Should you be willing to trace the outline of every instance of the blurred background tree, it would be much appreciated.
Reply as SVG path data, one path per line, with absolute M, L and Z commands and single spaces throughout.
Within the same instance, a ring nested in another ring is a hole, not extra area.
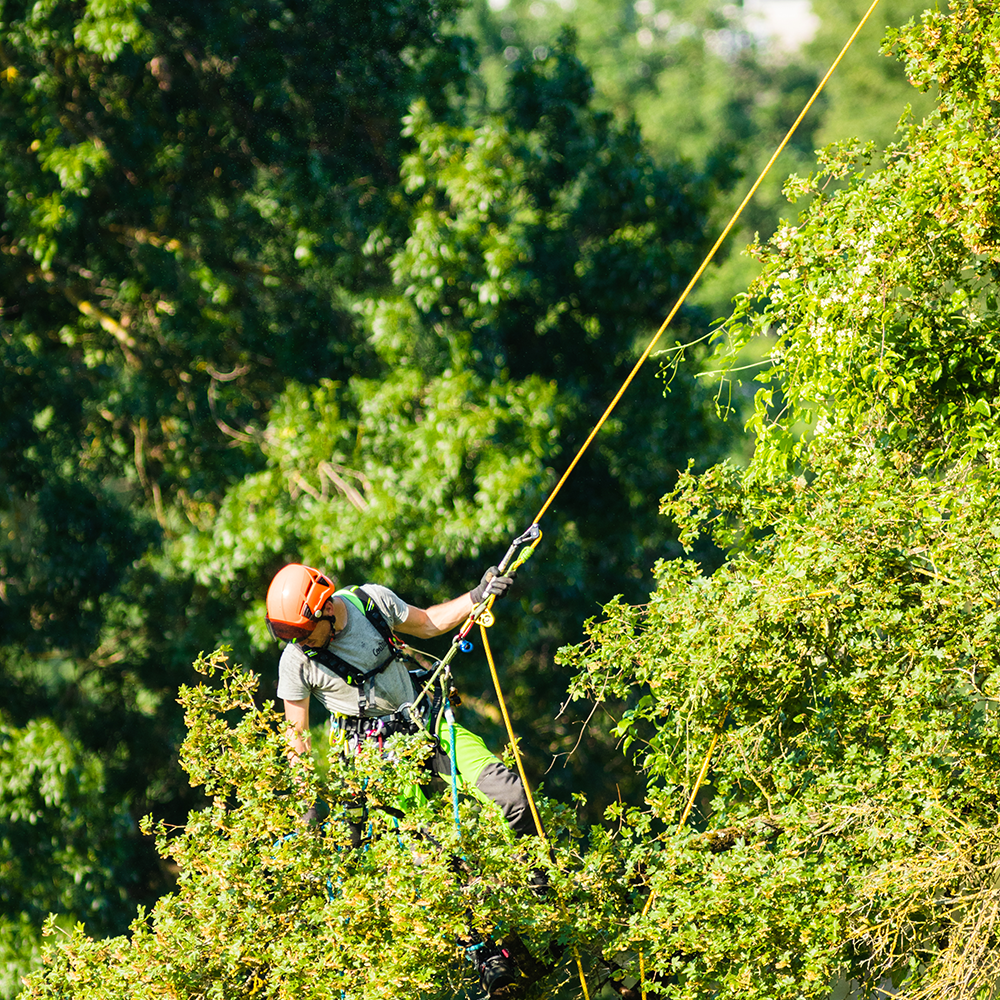
M 70 916 L 85 916 L 91 933 L 99 935 L 117 932 L 134 916 L 135 907 L 130 897 L 136 878 L 136 841 L 133 821 L 124 803 L 107 808 L 104 769 L 99 757 L 69 740 L 51 720 L 38 717 L 19 729 L 0 721 L 0 855 L 3 876 L 0 898 L 0 991 L 8 996 L 18 991 L 20 980 L 41 958 L 41 926 L 50 912 L 61 914 L 61 924 L 71 923 Z
M 437 34 L 453 7 L 446 2 L 365 5 L 273 3 L 214 8 L 192 3 L 123 3 L 2 4 L 0 52 L 0 351 L 0 622 L 4 709 L 15 729 L 43 717 L 103 763 L 107 829 L 123 803 L 138 817 L 150 809 L 181 819 L 191 798 L 175 762 L 182 729 L 174 698 L 196 652 L 243 629 L 212 587 L 200 586 L 162 554 L 164 542 L 211 523 L 225 490 L 261 464 L 249 425 L 264 417 L 288 378 L 343 378 L 365 369 L 367 353 L 338 295 L 352 287 L 385 280 L 385 260 L 360 252 L 375 222 L 392 227 L 390 200 L 403 147 L 398 121 L 419 93 L 442 115 L 465 84 L 464 43 Z M 130 902 L 153 899 L 171 882 L 145 841 Z M 67 912 L 89 922 L 93 911 L 74 896 Z
M 860 0 L 834 5 L 781 0 L 707 3 L 681 0 L 472 0 L 458 21 L 462 30 L 477 40 L 482 52 L 481 75 L 490 93 L 501 92 L 505 78 L 525 61 L 545 56 L 566 25 L 577 33 L 579 55 L 594 75 L 597 107 L 612 109 L 621 120 L 635 116 L 651 154 L 658 160 L 682 158 L 729 177 L 715 211 L 728 217 L 777 146 L 870 4 Z M 899 62 L 876 56 L 886 26 L 902 24 L 928 7 L 926 0 L 883 0 L 745 213 L 727 248 L 728 258 L 702 282 L 691 300 L 703 304 L 713 317 L 726 314 L 731 297 L 744 289 L 757 272 L 756 264 L 738 251 L 756 233 L 769 238 L 788 209 L 781 192 L 783 178 L 794 172 L 807 173 L 812 169 L 814 150 L 832 141 L 854 136 L 882 147 L 890 141 L 907 102 L 919 117 L 932 108 L 932 98 L 912 89 Z

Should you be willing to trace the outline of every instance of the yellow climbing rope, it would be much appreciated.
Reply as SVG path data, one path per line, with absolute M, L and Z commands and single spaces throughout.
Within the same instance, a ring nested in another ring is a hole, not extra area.
M 584 454 L 673 320 L 690 293 L 739 219 L 743 211 L 823 89 L 842 59 L 880 1 L 875 0 L 865 14 L 798 116 L 697 270 L 596 424 L 582 445 L 534 519 L 535 524 L 539 523 Z
M 605 423 L 739 219 L 743 211 L 765 178 L 881 0 L 873 0 L 870 6 L 731 218 L 632 369 L 552 490 L 535 517 L 530 530 L 538 533 L 510 569 L 512 573 L 532 554 L 542 535 L 537 527 L 594 439 Z M 493 624 L 492 605 L 495 598 L 491 596 L 471 613 L 461 633 L 463 637 L 474 622 L 479 624 L 495 688 L 516 764 L 539 836 L 544 841 L 545 835 L 525 772 L 485 629 Z M 678 827 L 678 834 L 682 831 L 701 785 L 705 778 L 728 711 L 728 707 L 712 740 Z M 644 954 L 639 950 L 640 985 L 642 1000 L 647 1000 Z M 574 947 L 574 953 L 584 996 L 588 1000 L 589 993 L 578 950 Z M 649 913 L 658 892 L 652 890 L 642 911 L 642 918 Z
M 513 751 L 518 772 L 525 788 L 530 809 L 537 833 L 542 842 L 546 842 L 546 837 L 534 799 L 530 792 L 528 783 L 521 756 L 517 748 L 517 743 L 513 733 L 513 729 L 489 642 L 486 624 L 479 623 L 484 648 L 497 694 L 498 701 Z

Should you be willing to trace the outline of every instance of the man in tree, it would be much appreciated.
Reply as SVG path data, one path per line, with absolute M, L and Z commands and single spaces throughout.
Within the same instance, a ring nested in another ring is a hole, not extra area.
M 283 701 L 295 755 L 310 752 L 309 705 L 314 693 L 333 716 L 337 733 L 346 745 L 417 731 L 417 720 L 434 726 L 429 698 L 417 706 L 418 691 L 402 654 L 403 645 L 394 632 L 425 638 L 436 637 L 458 626 L 486 596 L 503 597 L 513 581 L 491 567 L 473 591 L 426 609 L 407 604 L 388 588 L 372 583 L 338 591 L 329 577 L 313 567 L 289 563 L 271 581 L 266 600 L 268 630 L 275 639 L 287 641 L 279 662 L 278 695 Z M 490 752 L 481 738 L 456 725 L 456 767 L 463 782 L 497 804 L 517 837 L 536 833 L 522 780 Z M 511 955 L 510 942 L 500 944 L 474 936 L 464 944 L 472 949 L 483 989 L 489 997 L 512 997 L 520 994 L 521 974 Z M 433 733 L 433 752 L 428 762 L 429 771 L 451 781 L 453 763 Z M 361 843 L 362 826 L 360 821 L 350 823 L 354 846 Z

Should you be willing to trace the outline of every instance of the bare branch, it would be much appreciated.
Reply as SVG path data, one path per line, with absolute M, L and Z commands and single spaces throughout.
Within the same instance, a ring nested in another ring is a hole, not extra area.
M 233 427 L 218 415 L 216 408 L 216 382 L 214 379 L 209 384 L 207 392 L 211 414 L 217 426 L 224 434 L 244 443 L 253 443 L 254 437 Z
M 322 477 L 326 477 L 334 486 L 358 510 L 362 512 L 366 511 L 369 505 L 360 492 L 343 478 L 341 473 L 352 474 L 361 479 L 363 483 L 368 484 L 360 474 L 351 472 L 339 466 L 335 466 L 329 462 L 324 461 L 319 464 L 318 469 Z

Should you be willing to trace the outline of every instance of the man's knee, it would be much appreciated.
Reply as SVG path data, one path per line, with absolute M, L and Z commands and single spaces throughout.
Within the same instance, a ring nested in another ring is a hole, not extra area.
M 518 836 L 532 835 L 537 833 L 524 787 L 519 777 L 498 760 L 483 767 L 476 782 L 476 788 L 499 806 L 507 823 Z

